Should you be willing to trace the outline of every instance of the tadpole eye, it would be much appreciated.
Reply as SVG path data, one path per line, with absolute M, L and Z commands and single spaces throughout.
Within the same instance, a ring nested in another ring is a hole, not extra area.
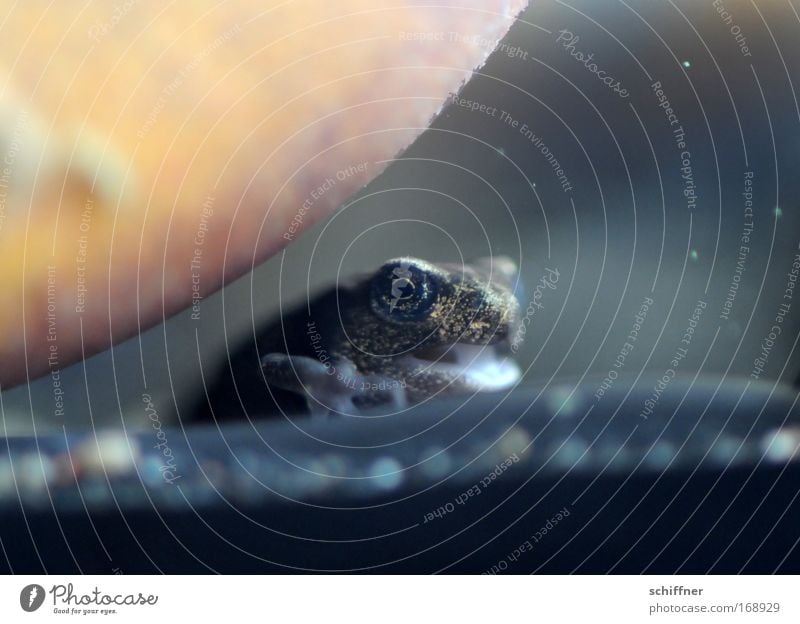
M 370 296 L 372 308 L 378 314 L 388 320 L 401 321 L 415 321 L 424 319 L 428 316 L 438 296 L 438 276 L 410 261 L 399 260 L 386 263 L 372 280 Z

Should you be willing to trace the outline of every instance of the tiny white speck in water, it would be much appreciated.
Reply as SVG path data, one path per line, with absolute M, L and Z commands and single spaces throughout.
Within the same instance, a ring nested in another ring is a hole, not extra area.
M 782 210 L 781 208 L 776 206 L 774 210 L 774 213 L 776 217 L 777 218 L 782 216 Z
M 697 261 L 699 257 L 699 255 L 697 251 L 696 250 L 692 250 L 690 254 L 690 257 L 692 261 Z
M 691 62 L 687 60 L 685 60 L 682 62 L 682 66 L 687 69 L 690 68 L 691 68 Z
M 396 459 L 389 457 L 384 457 L 375 461 L 370 467 L 367 474 L 370 478 L 369 483 L 382 490 L 390 490 L 394 489 L 402 483 L 403 479 L 402 465 Z

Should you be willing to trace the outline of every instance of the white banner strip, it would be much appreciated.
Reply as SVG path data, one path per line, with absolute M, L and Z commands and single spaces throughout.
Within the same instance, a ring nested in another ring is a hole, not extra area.
M 223 623 L 258 621 L 335 622 L 381 624 L 420 622 L 525 622 L 570 621 L 603 622 L 684 621 L 799 622 L 798 577 L 664 576 L 274 576 L 114 576 L 57 577 L 9 576 L 0 579 L 0 622 L 42 621 L 57 617 L 59 621 L 86 621 L 97 618 L 115 622 L 140 622 L 171 617 Z

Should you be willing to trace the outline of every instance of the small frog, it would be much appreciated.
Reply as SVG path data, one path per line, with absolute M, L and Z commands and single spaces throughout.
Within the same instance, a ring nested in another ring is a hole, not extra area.
M 520 367 L 510 358 L 509 340 L 519 321 L 519 304 L 514 294 L 518 272 L 515 263 L 507 257 L 482 258 L 466 265 L 435 263 L 412 257 L 390 259 L 372 273 L 343 282 L 321 294 L 302 309 L 283 317 L 230 357 L 230 364 L 210 390 L 209 403 L 213 418 L 220 420 L 245 411 L 250 418 L 266 412 L 360 415 L 379 409 L 395 411 L 429 398 L 510 389 L 521 377 Z

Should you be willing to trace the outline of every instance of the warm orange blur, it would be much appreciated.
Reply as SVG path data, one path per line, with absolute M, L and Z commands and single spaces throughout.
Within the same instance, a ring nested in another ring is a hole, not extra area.
M 394 156 L 424 129 L 445 98 L 491 50 L 491 41 L 501 37 L 524 2 L 449 2 L 454 8 L 414 8 L 412 1 L 338 1 L 200 2 L 168 4 L 120 0 L 116 4 L 100 1 L 89 4 L 24 2 L 4 18 L 0 32 L 0 159 L 0 328 L 0 383 L 5 388 L 96 352 L 158 322 L 219 288 L 223 280 L 241 275 L 298 236 L 302 228 L 329 215 L 348 195 L 379 172 L 374 161 Z

